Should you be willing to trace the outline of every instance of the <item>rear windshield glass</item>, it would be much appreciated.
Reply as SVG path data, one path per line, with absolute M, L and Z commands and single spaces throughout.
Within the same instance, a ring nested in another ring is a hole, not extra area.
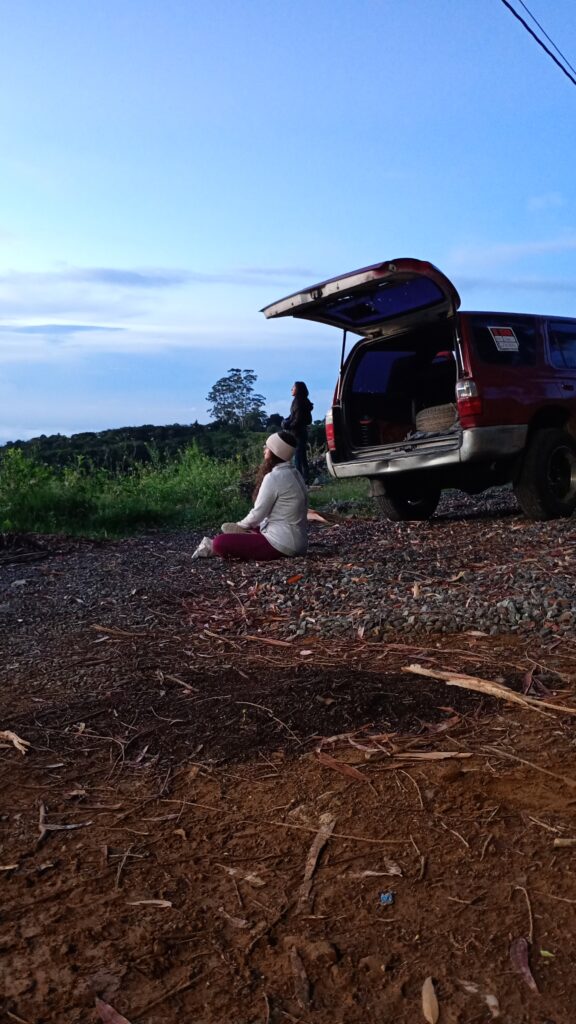
M 322 304 L 323 319 L 341 322 L 342 326 L 365 327 L 402 314 L 435 305 L 444 301 L 444 295 L 434 282 L 425 277 L 415 277 L 402 282 L 387 283 L 375 283 L 370 290 L 362 289 L 361 296 L 350 293 L 340 295 Z
M 551 321 L 548 326 L 550 349 L 550 356 L 552 364 L 557 367 L 562 368 L 576 369 L 576 322 L 559 322 Z
M 479 358 L 483 363 L 510 367 L 530 365 L 534 365 L 537 357 L 537 330 L 535 320 L 519 320 L 512 317 L 489 316 L 483 317 L 472 317 L 471 322 L 473 346 Z
M 455 374 L 454 354 L 450 347 L 450 339 L 438 337 L 428 342 L 408 343 L 404 349 L 398 345 L 393 348 L 381 347 L 372 347 L 361 354 L 355 366 L 351 383 L 351 391 L 355 394 L 370 394 L 385 393 L 389 391 L 413 393 L 418 382 L 428 382 L 443 379 L 453 381 Z

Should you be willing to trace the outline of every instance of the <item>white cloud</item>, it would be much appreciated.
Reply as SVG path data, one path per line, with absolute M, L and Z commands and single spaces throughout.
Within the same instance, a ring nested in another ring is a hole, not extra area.
M 558 192 L 551 192 L 530 197 L 527 203 L 527 207 L 530 212 L 539 212 L 561 208 L 566 205 L 563 196 Z
M 495 243 L 487 245 L 466 245 L 457 247 L 449 253 L 448 261 L 452 267 L 460 268 L 487 267 L 521 260 L 527 257 L 541 256 L 551 254 L 561 254 L 576 251 L 576 234 L 568 234 L 555 239 L 509 243 Z

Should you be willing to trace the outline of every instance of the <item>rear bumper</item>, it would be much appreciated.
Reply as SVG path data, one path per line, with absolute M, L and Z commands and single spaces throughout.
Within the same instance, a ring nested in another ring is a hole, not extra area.
M 528 429 L 526 425 L 495 426 L 464 429 L 454 436 L 432 437 L 428 440 L 421 440 L 406 448 L 393 447 L 388 450 L 382 449 L 376 454 L 374 448 L 368 453 L 344 462 L 334 462 L 330 452 L 326 453 L 327 466 L 330 473 L 334 478 L 372 477 L 434 469 L 510 458 L 520 453 L 524 447 Z

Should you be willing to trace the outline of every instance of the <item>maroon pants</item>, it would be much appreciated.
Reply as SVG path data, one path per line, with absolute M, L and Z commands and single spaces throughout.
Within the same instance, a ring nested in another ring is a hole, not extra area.
M 244 534 L 219 534 L 213 540 L 213 552 L 220 557 L 232 557 L 247 561 L 258 560 L 271 560 L 285 557 L 282 553 L 272 546 L 259 531 L 251 531 Z

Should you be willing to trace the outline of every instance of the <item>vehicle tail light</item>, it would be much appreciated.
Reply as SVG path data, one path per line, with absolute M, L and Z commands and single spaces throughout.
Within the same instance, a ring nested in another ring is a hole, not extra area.
M 461 421 L 465 418 L 481 416 L 483 408 L 477 385 L 472 379 L 466 379 L 456 382 L 456 395 L 459 417 Z
M 331 408 L 327 413 L 325 419 L 325 430 L 328 449 L 331 451 L 336 451 L 336 446 L 333 419 L 333 414 Z

